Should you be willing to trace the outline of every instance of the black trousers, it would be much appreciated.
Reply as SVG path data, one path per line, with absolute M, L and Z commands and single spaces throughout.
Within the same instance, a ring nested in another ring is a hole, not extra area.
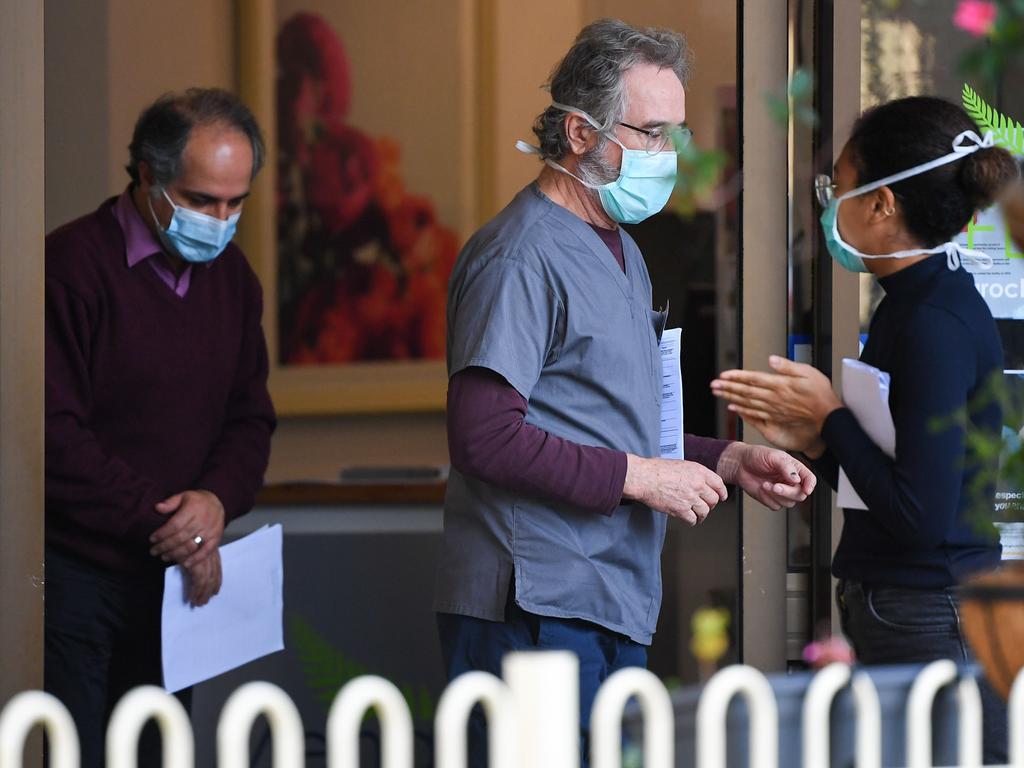
M 873 586 L 841 579 L 837 587 L 837 601 L 844 633 L 850 638 L 859 661 L 868 665 L 925 663 L 941 659 L 950 659 L 959 664 L 975 662 L 960 626 L 959 607 L 954 589 L 932 589 L 922 590 L 883 586 Z M 988 764 L 1005 764 L 1007 760 L 1007 706 L 986 680 L 980 679 L 979 684 L 983 713 L 983 763 Z
M 46 548 L 44 688 L 63 702 L 73 716 L 79 735 L 83 768 L 102 768 L 105 764 L 105 739 L 107 723 L 114 707 L 125 693 L 138 685 L 162 685 L 160 620 L 163 588 L 163 571 L 129 577 L 112 574 L 73 556 Z M 151 722 L 144 729 L 139 748 L 139 766 L 161 766 L 161 745 L 156 724 Z M 177 696 L 188 709 L 191 690 Z

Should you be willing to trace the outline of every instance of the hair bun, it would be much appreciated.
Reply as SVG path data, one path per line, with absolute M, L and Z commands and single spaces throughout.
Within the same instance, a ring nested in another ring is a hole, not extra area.
M 986 208 L 993 204 L 1005 188 L 1020 177 L 1020 170 L 1015 160 L 1007 150 L 997 147 L 979 149 L 965 158 L 959 173 L 959 181 L 966 194 L 976 209 Z

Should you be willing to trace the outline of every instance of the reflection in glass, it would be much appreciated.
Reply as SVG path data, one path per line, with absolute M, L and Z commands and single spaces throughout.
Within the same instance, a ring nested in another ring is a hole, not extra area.
M 585 0 L 585 21 L 606 17 L 622 18 L 629 23 L 668 27 L 685 33 L 694 53 L 694 76 L 686 89 L 687 127 L 694 131 L 690 146 L 702 151 L 719 150 L 729 159 L 719 188 L 705 197 L 677 195 L 664 211 L 639 224 L 624 227 L 637 242 L 650 271 L 654 307 L 669 307 L 668 327 L 683 328 L 682 371 L 686 432 L 734 439 L 737 423 L 710 394 L 709 383 L 721 370 L 738 366 L 739 334 L 738 312 L 739 174 L 739 114 L 737 108 L 737 4 L 719 4 L 712 13 L 694 13 L 692 5 L 649 0 Z M 726 608 L 729 613 L 729 648 L 719 664 L 738 662 L 740 549 L 738 504 L 734 493 L 697 530 L 670 522 L 662 556 L 663 598 L 657 633 L 649 653 L 649 668 L 660 677 L 684 683 L 698 682 L 700 672 L 691 648 L 693 618 L 704 608 Z
M 864 0 L 861 4 L 861 109 L 865 110 L 880 103 L 902 97 L 927 94 L 941 96 L 958 102 L 964 81 L 957 68 L 958 59 L 973 41 L 951 23 L 959 0 Z M 863 273 L 860 277 L 860 328 L 862 335 L 867 333 L 869 320 L 883 295 L 875 276 Z M 839 133 L 845 134 L 850 126 L 840 126 Z
M 973 83 L 960 71 L 959 64 L 963 53 L 977 41 L 952 23 L 959 0 L 862 0 L 861 51 L 861 108 L 865 109 L 884 101 L 911 95 L 935 95 L 960 104 L 965 82 L 981 90 L 981 83 Z M 1024 361 L 1024 320 L 995 311 L 1008 366 Z M 1003 86 L 992 99 L 992 107 L 1018 120 L 1024 120 L 1024 90 L 1005 86 L 1019 81 L 1019 72 L 1010 70 L 1004 78 Z M 860 305 L 861 333 L 867 333 L 867 322 L 882 297 L 881 289 L 873 275 L 861 275 Z
M 800 362 L 815 363 L 815 283 L 818 278 L 818 208 L 815 183 L 818 167 L 818 124 L 816 116 L 808 116 L 805 110 L 797 109 L 794 85 L 815 69 L 814 55 L 816 3 L 789 0 L 789 48 L 790 108 L 788 116 L 789 145 L 788 212 L 788 357 Z M 789 511 L 787 518 L 787 568 L 790 573 L 807 571 L 812 565 L 812 524 L 814 501 L 810 500 Z

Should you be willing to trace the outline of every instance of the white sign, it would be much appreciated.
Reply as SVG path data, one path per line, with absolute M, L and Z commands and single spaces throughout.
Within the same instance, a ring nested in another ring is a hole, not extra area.
M 1010 236 L 1000 208 L 994 206 L 975 215 L 964 231 L 956 238 L 957 242 L 969 248 L 985 252 L 992 260 L 991 269 L 985 269 L 969 260 L 965 261 L 964 266 L 974 277 L 976 287 L 988 305 L 994 317 L 1009 319 L 1024 319 L 1024 254 L 1017 250 Z

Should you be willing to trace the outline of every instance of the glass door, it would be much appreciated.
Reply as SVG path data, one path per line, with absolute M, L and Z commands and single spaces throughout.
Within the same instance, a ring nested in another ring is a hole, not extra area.
M 968 88 L 997 112 L 1017 122 L 1024 122 L 1024 92 L 1011 86 L 1024 73 L 1010 69 L 998 82 L 990 83 L 962 70 L 959 64 L 964 53 L 978 42 L 954 23 L 957 0 L 862 0 L 860 106 L 864 109 L 898 97 L 927 94 L 964 104 Z M 994 261 L 990 269 L 964 266 L 974 274 L 975 285 L 993 313 L 1002 339 L 1005 362 L 1003 384 L 1011 407 L 1005 409 L 1003 434 L 1007 450 L 1019 449 L 1024 423 L 1018 406 L 1024 397 L 1024 242 L 1020 230 L 1013 237 L 1002 208 L 997 206 L 976 216 L 959 238 L 967 245 L 984 250 Z M 997 487 L 996 520 L 1020 521 L 1024 512 L 1024 489 L 1003 478 Z M 874 276 L 862 275 L 859 288 L 860 332 L 866 335 L 868 321 L 882 294 Z M 1020 542 L 1021 523 L 1015 522 L 1001 525 L 1006 557 L 1024 557 Z M 1007 147 L 1021 156 L 1022 147 Z
M 787 231 L 787 357 L 796 361 L 814 365 L 830 376 L 832 369 L 831 287 L 831 262 L 823 253 L 812 182 L 816 173 L 831 173 L 832 158 L 831 121 L 832 88 L 831 5 L 811 0 L 789 0 L 787 121 L 789 157 Z M 831 611 L 831 495 L 824 488 L 787 514 L 787 592 L 786 661 L 792 666 L 801 664 L 803 647 L 815 636 L 827 632 Z
M 792 360 L 812 364 L 830 377 L 842 370 L 839 360 L 857 354 L 858 286 L 855 276 L 833 268 L 826 254 L 818 220 L 820 212 L 812 189 L 816 173 L 830 173 L 841 142 L 860 107 L 858 95 L 860 49 L 848 30 L 860 27 L 859 7 L 854 3 L 835 3 L 824 0 L 788 0 L 786 110 L 787 145 L 786 320 L 786 355 Z M 788 513 L 786 523 L 786 661 L 790 668 L 802 665 L 802 649 L 811 639 L 838 631 L 833 602 L 833 582 L 830 571 L 832 554 L 841 528 L 841 515 L 827 486 L 822 485 L 812 497 Z

